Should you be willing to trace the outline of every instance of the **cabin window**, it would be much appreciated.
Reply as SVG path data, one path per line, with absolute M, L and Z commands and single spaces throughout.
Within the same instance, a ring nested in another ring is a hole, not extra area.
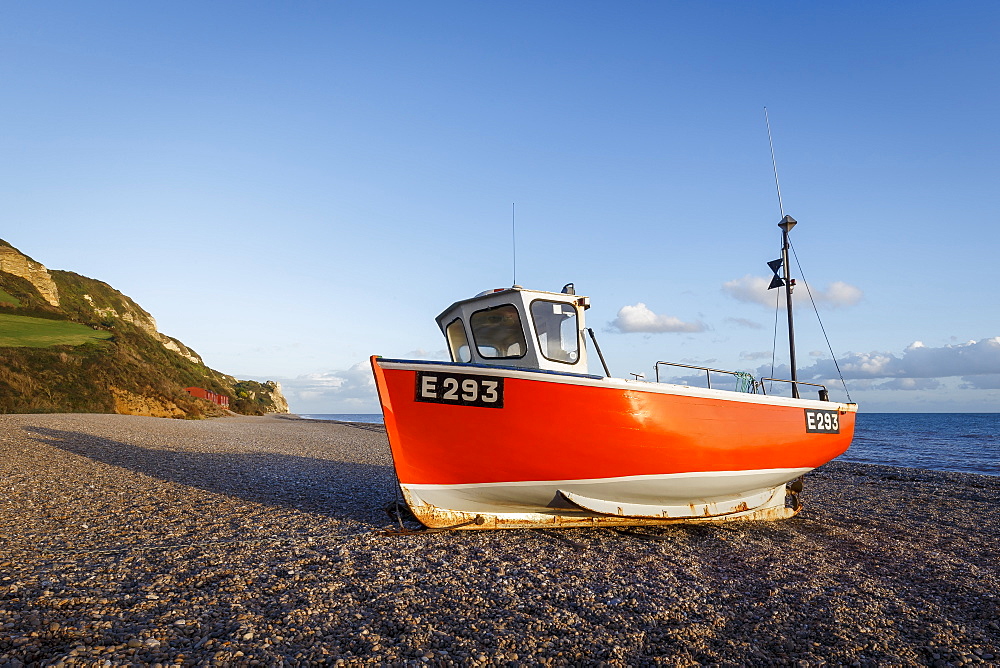
M 531 314 L 541 352 L 548 359 L 559 362 L 573 364 L 579 360 L 579 334 L 576 308 L 570 304 L 539 300 L 531 302 Z
M 471 350 L 463 322 L 460 318 L 456 318 L 446 327 L 446 336 L 453 362 L 469 363 L 472 359 Z
M 474 312 L 470 319 L 470 323 L 475 344 L 479 353 L 483 358 L 504 359 L 524 357 L 526 350 L 526 343 L 520 317 L 517 309 L 512 303 Z

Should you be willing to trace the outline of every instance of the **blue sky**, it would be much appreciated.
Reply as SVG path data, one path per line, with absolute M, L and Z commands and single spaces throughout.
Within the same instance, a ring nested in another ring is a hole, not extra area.
M 754 289 L 779 253 L 778 210 L 763 110 L 769 108 L 785 211 L 800 221 L 791 236 L 854 400 L 866 411 L 1000 411 L 1000 224 L 1000 147 L 998 90 L 1000 6 L 992 2 L 911 3 L 689 2 L 76 2 L 18 3 L 0 0 L 0 152 L 1 238 L 48 266 L 102 279 L 134 298 L 157 318 L 161 330 L 195 348 L 213 368 L 245 378 L 278 379 L 297 413 L 376 412 L 368 355 L 441 357 L 445 346 L 432 318 L 453 301 L 512 283 L 511 203 L 517 210 L 517 283 L 552 291 L 571 281 L 595 304 L 588 315 L 614 374 L 651 373 L 656 359 L 770 373 L 775 311 Z M 809 307 L 797 314 L 798 357 L 803 376 L 830 377 L 829 353 Z M 778 364 L 788 360 L 779 336 Z

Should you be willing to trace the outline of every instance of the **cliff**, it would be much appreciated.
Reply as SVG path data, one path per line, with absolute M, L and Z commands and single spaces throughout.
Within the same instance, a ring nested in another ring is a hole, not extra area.
M 60 306 L 58 289 L 47 269 L 42 265 L 16 250 L 4 241 L 0 239 L 0 272 L 4 272 L 24 279 L 30 283 L 44 300 L 51 306 Z
M 200 355 L 180 341 L 158 331 L 155 319 L 134 301 L 106 283 L 67 271 L 50 270 L 0 239 L 0 413 L 65 412 L 102 412 L 169 417 L 199 417 L 225 414 L 225 410 L 211 402 L 188 395 L 184 387 L 200 387 L 230 398 L 230 410 L 246 414 L 287 413 L 289 408 L 277 382 L 241 381 L 206 366 Z

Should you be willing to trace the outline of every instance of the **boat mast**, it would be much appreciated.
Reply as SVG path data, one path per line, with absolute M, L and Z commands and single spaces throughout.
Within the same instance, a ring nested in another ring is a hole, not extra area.
M 780 262 L 783 268 L 783 282 L 786 292 L 786 304 L 792 388 L 792 398 L 799 398 L 795 352 L 792 304 L 792 290 L 794 283 L 790 277 L 790 270 L 788 253 L 789 245 L 788 232 L 798 223 L 792 217 L 784 213 L 779 181 L 767 109 L 765 105 L 764 110 L 779 207 L 782 218 L 778 225 L 782 230 L 782 255 L 781 260 L 767 263 L 775 273 L 775 277 L 768 289 L 781 286 L 781 280 L 777 276 L 777 268 L 776 263 Z
M 797 383 L 797 372 L 795 352 L 792 299 L 792 293 L 794 282 L 790 276 L 790 271 L 788 251 L 790 246 L 789 241 L 789 232 L 798 222 L 786 214 L 778 225 L 782 230 L 782 257 L 784 285 L 786 294 L 786 304 L 792 390 L 792 398 L 799 398 Z

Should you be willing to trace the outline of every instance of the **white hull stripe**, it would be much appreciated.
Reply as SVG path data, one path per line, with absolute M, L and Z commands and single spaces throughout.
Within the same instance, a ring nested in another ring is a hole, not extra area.
M 642 481 L 659 482 L 675 479 L 693 478 L 697 479 L 753 476 L 762 475 L 769 477 L 789 475 L 792 479 L 812 469 L 794 468 L 777 468 L 756 470 L 688 472 L 669 474 L 656 474 L 599 478 L 502 482 L 438 484 L 404 484 L 407 488 L 415 491 L 445 489 L 468 489 L 498 487 L 508 487 L 564 486 L 568 484 L 632 483 Z

